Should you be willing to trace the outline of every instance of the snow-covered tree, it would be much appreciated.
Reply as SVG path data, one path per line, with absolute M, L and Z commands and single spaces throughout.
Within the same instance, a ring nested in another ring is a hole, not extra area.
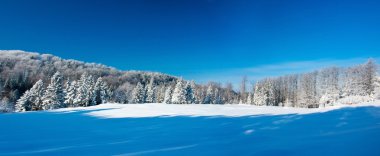
M 61 108 L 65 107 L 64 100 L 64 91 L 62 86 L 63 80 L 62 76 L 61 76 L 60 72 L 56 72 L 51 79 L 51 81 L 46 90 L 42 99 L 42 108 L 45 110 L 49 110 L 54 109 Z
M 246 103 L 246 99 L 247 101 L 246 96 L 247 98 L 246 89 L 246 84 L 248 80 L 247 81 L 247 76 L 243 76 L 240 86 L 240 99 L 241 103 Z
M 166 89 L 168 89 L 164 86 L 157 86 L 156 91 L 156 103 L 164 103 Z
M 234 95 L 235 97 L 234 93 L 236 92 L 234 92 L 232 83 L 228 82 L 225 84 L 225 95 L 223 96 L 225 100 L 225 102 L 230 104 L 234 103 L 235 98 Z
M 183 79 L 178 79 L 177 83 L 174 90 L 172 97 L 172 103 L 177 104 L 186 104 L 186 94 L 185 85 Z
M 165 92 L 165 94 L 164 103 L 169 104 L 173 102 L 171 102 L 172 96 L 173 91 L 171 86 L 168 86 Z
M 373 59 L 369 59 L 363 66 L 362 64 L 362 79 L 361 77 L 363 89 L 366 95 L 369 96 L 373 95 L 375 86 L 374 85 L 376 78 L 377 65 L 376 65 L 374 60 Z
M 249 104 L 253 104 L 252 95 L 252 93 L 248 93 L 247 98 L 246 102 L 247 101 L 246 103 Z
M 262 83 L 261 82 L 257 82 L 255 86 L 254 94 L 253 99 L 253 103 L 256 105 L 261 106 L 266 105 L 267 101 L 267 96 L 265 90 L 265 88 L 264 88 Z
M 73 81 L 67 86 L 65 98 L 65 102 L 68 107 L 76 107 L 79 105 L 75 105 L 74 101 L 76 97 L 77 93 L 77 87 L 78 89 L 77 81 Z
M 132 97 L 131 102 L 134 103 L 144 103 L 145 101 L 146 96 L 144 87 L 143 86 L 139 81 L 138 83 L 135 87 L 132 92 Z
M 42 98 L 44 94 L 44 85 L 42 80 L 38 80 L 30 90 L 32 106 L 32 110 L 42 110 L 42 105 L 43 101 Z
M 75 99 L 73 101 L 73 105 L 76 106 L 85 106 L 87 101 L 86 100 L 87 95 L 89 91 L 88 84 L 88 80 L 87 80 L 89 75 L 87 73 L 83 73 L 81 76 L 81 77 L 77 83 L 77 89 Z
M 374 94 L 373 98 L 379 100 L 380 100 L 380 77 L 379 76 L 375 78 L 374 85 Z
M 0 112 L 13 112 L 14 110 L 14 109 L 13 105 L 12 105 L 7 97 L 3 97 L 5 98 L 1 99 L 0 104 Z
M 90 75 L 87 80 L 88 90 L 88 92 L 86 98 L 86 105 L 84 106 L 91 106 L 96 105 L 96 96 L 94 91 L 95 87 L 95 83 L 93 77 Z
M 149 84 L 147 85 L 146 94 L 147 94 L 146 97 L 146 102 L 149 103 L 155 103 L 156 101 L 156 88 L 154 84 L 154 79 L 152 76 L 152 79 L 151 79 Z
M 38 110 L 42 110 L 42 98 L 44 94 L 44 91 L 43 84 L 42 80 L 40 80 L 36 82 L 31 89 L 25 92 L 21 98 L 17 101 L 16 106 L 16 111 L 18 112 L 27 111 Z
M 213 104 L 214 100 L 214 93 L 213 86 L 210 84 L 209 83 L 206 93 L 206 97 L 204 98 L 204 102 L 202 103 L 207 104 Z
M 351 67 L 345 70 L 344 77 L 344 83 L 342 91 L 342 96 L 345 97 L 353 96 L 364 95 L 363 85 L 361 82 L 361 75 L 360 77 L 361 70 L 359 66 L 355 66 L 357 67 Z
M 267 102 L 266 102 L 268 106 L 274 106 L 278 104 L 278 102 L 276 100 L 278 95 L 276 95 L 277 90 L 276 89 L 275 84 L 273 79 L 267 79 L 265 82 L 264 86 L 267 98 Z
M 78 87 L 76 91 L 76 95 L 74 101 L 73 99 L 74 106 L 83 106 L 81 107 L 95 105 L 95 97 L 94 90 L 95 84 L 92 76 L 87 73 L 83 73 L 80 79 L 77 83 Z
M 96 82 L 94 88 L 93 92 L 95 101 L 94 99 L 95 104 L 99 104 L 106 103 L 108 101 L 109 97 L 109 91 L 108 86 L 103 80 L 101 77 L 99 77 Z
M 319 72 L 318 77 L 317 86 L 318 86 L 317 90 L 319 95 L 318 98 L 320 95 L 319 104 L 320 106 L 324 106 L 327 104 L 332 104 L 336 102 L 339 98 L 340 97 L 339 82 L 339 69 L 335 67 L 330 68 L 324 69 Z
M 316 92 L 316 77 L 317 73 L 315 72 L 311 73 L 308 73 L 304 74 L 301 76 L 300 85 L 300 93 L 299 91 L 300 96 L 299 103 L 299 107 L 307 107 L 305 108 L 312 107 L 317 107 L 316 105 L 318 104 Z
M 192 82 L 187 82 L 185 86 L 186 98 L 187 105 L 188 104 L 193 104 L 195 103 L 195 99 L 194 92 L 195 85 L 194 81 L 190 81 Z
M 31 109 L 32 104 L 31 99 L 30 92 L 29 90 L 25 92 L 21 98 L 17 100 L 15 107 L 15 111 L 17 112 L 21 112 L 30 111 Z
M 216 104 L 223 104 L 223 102 L 220 92 L 219 88 L 215 88 L 214 93 L 214 101 L 211 103 Z

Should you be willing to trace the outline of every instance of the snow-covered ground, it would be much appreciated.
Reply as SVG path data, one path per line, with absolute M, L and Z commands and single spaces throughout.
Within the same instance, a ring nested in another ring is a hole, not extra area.
M 0 114 L 0 155 L 166 155 L 281 155 L 380 155 L 380 102 L 346 106 L 342 105 L 317 109 L 288 108 L 278 107 L 261 107 L 246 105 L 184 105 L 162 104 L 106 104 L 83 108 L 68 108 L 50 111 Z
M 76 111 L 93 110 L 93 111 L 86 113 L 87 115 L 105 118 L 113 118 L 136 117 L 148 117 L 171 116 L 214 116 L 237 117 L 247 116 L 264 115 L 273 115 L 296 114 L 302 114 L 319 113 L 347 107 L 379 106 L 380 106 L 380 101 L 375 103 L 366 103 L 355 105 L 342 105 L 330 106 L 322 108 L 315 109 L 299 108 L 288 107 L 264 106 L 258 106 L 243 104 L 228 104 L 224 105 L 204 104 L 162 104 L 158 103 L 150 104 L 104 104 L 91 107 L 68 108 L 56 110 L 53 110 L 53 112 L 69 112 Z

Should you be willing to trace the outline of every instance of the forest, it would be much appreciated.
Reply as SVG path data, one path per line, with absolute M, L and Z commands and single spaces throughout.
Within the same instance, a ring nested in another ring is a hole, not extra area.
M 48 110 L 69 107 L 85 107 L 109 102 L 125 104 L 150 103 L 185 104 L 249 104 L 261 106 L 278 106 L 312 108 L 324 107 L 338 103 L 345 104 L 353 104 L 373 101 L 380 98 L 380 80 L 378 76 L 378 66 L 372 58 L 365 63 L 350 67 L 330 67 L 306 73 L 300 73 L 276 77 L 270 77 L 249 83 L 244 75 L 237 91 L 231 83 L 222 84 L 218 82 L 210 82 L 206 84 L 197 84 L 193 81 L 185 80 L 183 78 L 156 72 L 136 71 L 123 71 L 100 64 L 83 62 L 74 60 L 68 60 L 48 54 L 43 54 L 11 50 L 13 51 L 0 51 L 0 111 L 3 112 Z

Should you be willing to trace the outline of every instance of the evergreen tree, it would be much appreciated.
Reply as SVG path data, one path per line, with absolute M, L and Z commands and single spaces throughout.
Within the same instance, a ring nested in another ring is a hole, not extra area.
M 255 86 L 254 96 L 253 99 L 253 103 L 256 105 L 261 106 L 266 105 L 267 100 L 267 96 L 264 89 L 262 84 L 260 83 L 262 82 L 257 82 Z
M 193 104 L 195 103 L 194 90 L 193 88 L 195 85 L 194 81 L 190 81 L 192 82 L 187 82 L 185 88 L 186 96 L 186 100 L 187 104 Z
M 146 100 L 147 103 L 155 103 L 156 101 L 156 88 L 154 84 L 154 79 L 152 76 L 152 79 L 151 79 L 149 84 L 147 85 Z
M 15 107 L 15 111 L 17 112 L 21 112 L 30 111 L 31 109 L 32 102 L 30 100 L 31 98 L 29 90 L 25 92 L 21 98 L 17 100 Z
M 65 102 L 68 107 L 76 107 L 79 105 L 75 105 L 74 101 L 76 97 L 77 93 L 77 87 L 78 89 L 77 81 L 72 81 L 69 85 L 66 90 Z
M 106 82 L 102 81 L 101 90 L 101 95 L 100 93 L 101 97 L 102 103 L 107 103 L 110 98 L 111 94 L 112 94 L 108 85 Z
M 266 104 L 269 106 L 275 106 L 277 104 L 276 97 L 276 90 L 275 86 L 274 81 L 273 79 L 267 79 L 265 82 L 265 90 L 267 98 Z
M 171 104 L 172 103 L 171 98 L 172 100 L 172 95 L 173 91 L 171 86 L 168 86 L 168 87 L 165 92 L 165 94 L 164 103 L 169 104 Z
M 16 106 L 16 111 L 19 112 L 26 111 L 41 110 L 42 108 L 42 99 L 44 92 L 43 84 L 42 80 L 40 80 L 36 82 L 31 89 L 25 92 L 21 98 L 17 101 Z
M 61 108 L 65 107 L 64 102 L 64 93 L 62 85 L 63 81 L 63 79 L 59 72 L 56 72 L 51 79 L 51 82 L 47 88 L 42 99 L 43 100 L 42 104 L 42 108 L 45 110 L 49 110 L 54 109 Z
M 93 77 L 90 75 L 87 80 L 87 83 L 86 84 L 88 89 L 88 93 L 85 95 L 87 95 L 86 98 L 86 106 L 92 106 L 96 104 L 96 97 L 94 92 L 95 84 Z
M 134 103 L 144 103 L 145 101 L 145 90 L 143 86 L 139 81 L 138 83 L 132 92 L 132 97 L 131 102 Z
M 95 86 L 94 81 L 92 76 L 87 74 L 88 73 L 83 73 L 80 79 L 77 84 L 78 86 L 76 96 L 73 102 L 75 106 L 82 106 L 82 107 L 95 105 L 95 101 L 94 86 Z
M 178 79 L 177 83 L 174 90 L 172 97 L 172 103 L 177 104 L 186 104 L 186 94 L 185 85 L 182 79 Z
M 44 94 L 44 88 L 43 84 L 44 85 L 42 80 L 38 80 L 30 90 L 31 97 L 31 101 L 33 105 L 32 106 L 32 110 L 42 110 L 42 105 L 43 101 L 42 98 Z
M 109 98 L 109 88 L 107 84 L 105 83 L 101 77 L 99 77 L 96 82 L 94 88 L 93 92 L 95 101 L 95 104 L 107 103 Z
M 81 77 L 77 83 L 78 88 L 77 89 L 75 99 L 73 101 L 74 106 L 80 106 L 82 107 L 86 105 L 86 98 L 89 91 L 89 89 L 87 83 L 88 75 L 87 73 L 83 73 L 81 76 Z
M 96 82 L 94 86 L 93 92 L 94 96 L 94 102 L 96 105 L 99 104 L 103 103 L 103 97 L 101 96 L 104 96 L 103 93 L 104 95 L 103 91 L 104 93 L 103 88 L 103 83 L 104 83 L 101 77 L 99 77 Z

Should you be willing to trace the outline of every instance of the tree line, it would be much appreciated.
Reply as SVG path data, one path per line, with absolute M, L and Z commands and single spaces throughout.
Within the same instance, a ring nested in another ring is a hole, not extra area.
M 27 90 L 17 101 L 15 107 L 15 111 L 20 112 L 28 111 L 49 110 L 61 108 L 72 107 L 83 107 L 97 105 L 102 103 L 106 103 L 109 99 L 110 91 L 107 84 L 103 81 L 101 77 L 97 78 L 95 82 L 92 76 L 84 73 L 78 81 L 66 81 L 66 85 L 63 85 L 63 78 L 60 72 L 56 72 L 52 77 L 49 85 L 45 88 L 42 80 L 38 80 L 31 89 Z
M 215 82 L 210 82 L 206 84 L 197 84 L 193 81 L 187 81 L 181 78 L 155 72 L 131 71 L 121 71 L 103 65 L 63 59 L 49 54 L 42 54 L 19 51 L 1 51 L 0 60 L 0 111 L 4 112 L 17 111 L 41 110 L 68 107 L 89 106 L 107 102 L 122 103 L 152 103 L 185 104 L 249 104 L 261 106 L 280 106 L 312 108 L 340 103 L 351 104 L 379 99 L 379 80 L 377 76 L 377 65 L 371 58 L 364 64 L 346 68 L 332 67 L 307 73 L 286 75 L 277 77 L 264 78 L 249 85 L 246 76 L 242 80 L 239 91 L 234 90 L 232 83 L 223 84 Z
M 321 106 L 332 105 L 336 103 L 353 104 L 372 101 L 380 98 L 379 96 L 380 92 L 379 79 L 377 76 L 377 66 L 373 59 L 369 59 L 366 63 L 351 67 L 345 68 L 331 67 L 307 73 L 299 74 L 294 74 L 272 78 L 266 78 L 255 83 L 252 87 L 252 92 L 244 93 L 240 97 L 247 97 L 245 103 L 258 105 L 277 106 L 301 107 L 316 108 Z

